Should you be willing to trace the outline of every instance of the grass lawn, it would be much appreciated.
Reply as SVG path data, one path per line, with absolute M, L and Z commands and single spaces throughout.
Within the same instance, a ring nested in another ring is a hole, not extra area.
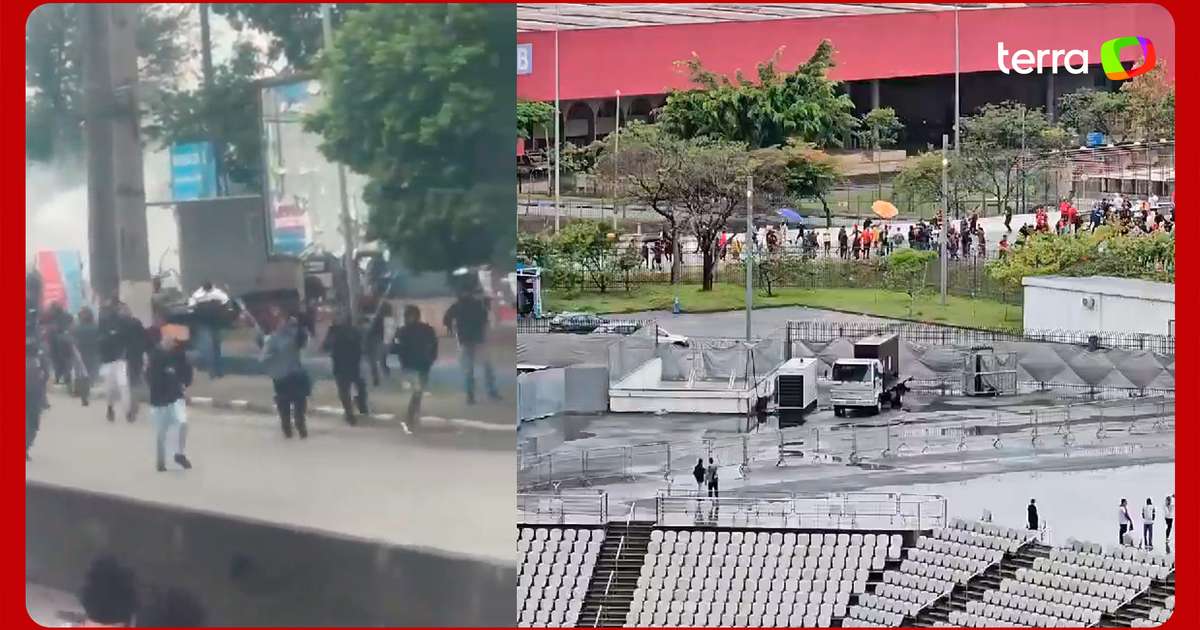
M 781 288 L 771 298 L 756 290 L 755 307 L 802 306 L 851 312 L 881 317 L 987 329 L 1019 329 L 1022 324 L 1022 308 L 995 301 L 948 296 L 948 305 L 942 307 L 937 293 L 924 295 L 916 302 L 910 315 L 910 299 L 907 294 L 884 290 L 849 288 L 822 289 Z M 570 294 L 551 290 L 543 295 L 546 309 L 552 312 L 579 311 L 614 314 L 656 310 L 671 310 L 676 287 L 663 284 L 643 284 L 626 293 L 620 286 L 602 294 L 592 291 Z M 717 284 L 712 292 L 700 292 L 700 285 L 682 285 L 678 287 L 680 301 L 683 311 L 692 313 L 737 310 L 744 308 L 744 287 L 732 284 Z

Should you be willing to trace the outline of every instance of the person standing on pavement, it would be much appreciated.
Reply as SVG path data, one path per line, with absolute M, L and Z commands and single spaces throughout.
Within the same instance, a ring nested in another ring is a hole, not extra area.
M 696 466 L 693 470 L 693 476 L 697 484 L 697 496 L 704 496 L 705 492 L 704 492 L 706 472 L 706 467 L 705 469 L 703 458 L 699 458 Z
M 1146 550 L 1153 550 L 1153 525 L 1157 515 L 1156 511 L 1151 498 L 1147 498 L 1141 514 L 1143 527 L 1143 544 Z
M 62 303 L 54 302 L 50 306 L 45 316 L 44 328 L 53 371 L 54 383 L 72 386 L 72 369 L 74 349 L 71 343 L 70 331 L 73 325 L 73 318 L 63 307 Z
M 1164 539 L 1164 544 L 1169 547 L 1173 528 L 1175 509 L 1174 495 L 1169 495 L 1165 498 L 1164 507 L 1164 520 L 1166 527 Z
M 402 372 L 413 391 L 406 414 L 406 421 L 411 428 L 419 422 L 422 399 L 428 385 L 430 371 L 438 355 L 438 342 L 437 335 L 432 326 L 422 321 L 419 308 L 414 305 L 407 305 L 404 311 L 404 324 L 394 334 L 392 344 L 393 350 L 398 356 Z
M 129 380 L 129 373 L 126 359 L 128 344 L 125 339 L 126 331 L 115 299 L 102 308 L 98 324 L 99 336 L 99 374 L 105 393 L 107 405 L 106 414 L 107 421 L 114 422 L 116 409 L 120 409 L 128 421 L 133 422 L 133 411 Z
M 1132 520 L 1128 512 L 1127 499 L 1121 498 L 1118 511 L 1119 531 L 1119 542 L 1122 546 L 1126 544 L 1126 534 L 1132 527 Z
M 1038 530 L 1039 522 L 1038 510 L 1034 499 L 1031 499 L 1027 509 L 1027 529 L 1034 531 Z
M 364 327 L 364 348 L 370 371 L 373 386 L 378 387 L 381 379 L 380 372 L 384 378 L 390 377 L 390 370 L 387 364 L 387 347 L 385 341 L 385 319 L 393 316 L 393 310 L 385 295 L 370 294 L 362 300 Z
M 188 306 L 194 312 L 196 322 L 194 326 L 196 346 L 209 371 L 211 378 L 219 378 L 223 375 L 221 342 L 221 331 L 231 300 L 226 292 L 213 286 L 211 281 L 205 280 L 188 300 Z
M 276 323 L 273 332 L 258 341 L 262 346 L 261 361 L 273 382 L 276 406 L 285 438 L 292 438 L 293 427 L 302 439 L 307 438 L 306 414 L 307 400 L 311 392 L 311 381 L 301 362 L 301 352 L 307 342 L 307 334 L 296 315 L 290 315 L 284 318 L 280 310 L 276 307 L 273 312 Z
M 328 330 L 322 344 L 322 350 L 330 354 L 335 382 L 346 422 L 351 425 L 357 424 L 351 399 L 351 386 L 355 389 L 354 401 L 360 414 L 368 414 L 366 383 L 361 371 L 364 344 L 362 334 L 354 324 L 348 311 L 342 311 Z
M 178 332 L 164 331 L 160 341 L 150 350 L 146 368 L 146 375 L 151 409 L 150 415 L 156 430 L 156 469 L 160 472 L 166 471 L 165 458 L 166 439 L 171 428 L 176 429 L 177 439 L 174 460 L 181 468 L 189 470 L 192 466 L 185 453 L 187 431 L 185 390 L 192 384 L 193 370 L 187 359 Z
M 151 333 L 132 313 L 127 304 L 121 303 L 119 307 L 119 317 L 121 334 L 126 348 L 125 357 L 128 374 L 127 379 L 131 390 L 142 386 L 146 352 L 157 342 L 151 340 Z M 127 418 L 131 423 L 136 416 L 138 406 L 137 401 L 131 396 L 130 401 L 130 410 Z
M 461 359 L 465 374 L 465 385 L 467 404 L 475 404 L 475 368 L 477 363 L 481 364 L 488 393 L 493 400 L 501 400 L 496 386 L 495 373 L 485 346 L 489 317 L 487 300 L 478 289 L 469 289 L 461 292 L 457 300 L 446 312 L 443 321 L 444 326 L 456 334 L 460 345 Z
M 77 321 L 71 332 L 72 341 L 76 354 L 76 367 L 75 388 L 80 397 L 82 406 L 89 406 L 90 392 L 93 381 L 98 375 L 100 362 L 99 355 L 99 344 L 100 334 L 92 310 L 87 307 L 82 307 L 78 315 Z
M 718 469 L 713 458 L 710 457 L 708 466 L 705 472 L 705 480 L 708 490 L 708 496 L 714 498 L 719 498 L 719 482 Z

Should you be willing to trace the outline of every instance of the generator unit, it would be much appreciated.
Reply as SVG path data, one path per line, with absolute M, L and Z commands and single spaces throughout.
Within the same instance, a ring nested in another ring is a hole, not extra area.
M 791 358 L 777 369 L 775 379 L 775 404 L 781 428 L 802 424 L 805 414 L 817 407 L 817 360 L 813 358 Z

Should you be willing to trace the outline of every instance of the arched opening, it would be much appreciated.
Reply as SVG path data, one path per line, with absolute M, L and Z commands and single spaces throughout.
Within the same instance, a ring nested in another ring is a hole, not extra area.
M 627 116 L 629 120 L 637 120 L 643 122 L 650 122 L 651 114 L 653 108 L 649 100 L 644 97 L 638 97 L 633 100 L 629 106 Z
M 564 140 L 580 146 L 588 144 L 595 139 L 595 121 L 593 109 L 585 102 L 580 101 L 573 104 L 567 109 L 563 134 Z

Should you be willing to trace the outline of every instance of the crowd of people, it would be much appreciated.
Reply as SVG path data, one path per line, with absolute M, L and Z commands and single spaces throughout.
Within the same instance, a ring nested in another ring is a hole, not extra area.
M 1095 201 L 1088 212 L 1080 210 L 1071 198 L 1060 200 L 1057 205 L 1045 204 L 1034 208 L 1032 222 L 1023 224 L 1013 232 L 1011 211 L 1004 216 L 1004 228 L 996 242 L 991 243 L 979 212 L 975 211 L 964 217 L 949 221 L 946 233 L 946 254 L 950 260 L 985 260 L 993 257 L 1004 258 L 1035 234 L 1071 235 L 1094 231 L 1105 226 L 1114 228 L 1123 235 L 1143 235 L 1173 232 L 1175 220 L 1173 203 L 1163 203 L 1153 194 L 1144 199 L 1135 199 L 1118 193 Z M 812 259 L 823 257 L 849 261 L 885 257 L 900 248 L 939 252 L 943 217 L 937 217 L 899 225 L 878 219 L 867 219 L 835 228 L 792 228 L 785 224 L 758 227 L 753 236 L 754 250 L 769 255 L 790 254 Z M 641 244 L 641 257 L 645 269 L 657 271 L 670 267 L 676 249 L 670 235 L 665 231 Z M 735 231 L 722 231 L 713 243 L 717 261 L 741 261 L 746 245 L 745 233 Z M 697 250 L 679 253 L 700 254 L 698 244 L 688 246 Z
M 97 318 L 86 305 L 73 317 L 59 301 L 41 310 L 40 282 L 34 272 L 27 280 L 26 354 L 26 459 L 39 431 L 43 412 L 49 408 L 48 390 L 51 378 L 88 407 L 94 385 L 103 392 L 106 420 L 135 422 L 139 408 L 133 392 L 143 390 L 156 431 L 156 468 L 166 471 L 168 438 L 173 431 L 172 460 L 183 470 L 193 467 L 186 453 L 188 391 L 194 380 L 193 361 L 208 368 L 211 378 L 222 378 L 221 332 L 237 318 L 228 315 L 231 311 L 250 320 L 257 330 L 258 362 L 272 384 L 274 402 L 284 438 L 308 438 L 307 413 L 314 382 L 303 357 L 310 338 L 317 333 L 313 309 L 286 310 L 277 304 L 257 319 L 207 280 L 190 296 L 188 324 L 172 323 L 165 312 L 156 308 L 152 325 L 145 327 L 128 306 L 114 297 L 103 304 Z M 376 291 L 360 301 L 362 315 L 355 321 L 343 307 L 325 333 L 320 349 L 328 355 L 346 423 L 356 425 L 358 416 L 369 413 L 368 394 L 362 366 L 365 361 L 377 388 L 390 373 L 388 355 L 397 355 L 403 382 L 412 390 L 404 417 L 407 431 L 418 425 L 422 402 L 438 352 L 439 336 L 414 304 L 406 306 L 390 340 L 385 340 L 385 320 L 393 314 L 389 300 Z M 464 387 L 468 405 L 476 402 L 476 370 L 481 367 L 488 396 L 501 399 L 486 344 L 491 304 L 477 287 L 460 289 L 457 300 L 446 312 L 442 324 L 458 338 L 464 372 Z
M 1119 532 L 1118 543 L 1124 546 L 1136 547 L 1148 551 L 1154 550 L 1154 528 L 1160 517 L 1165 527 L 1163 542 L 1166 553 L 1171 553 L 1171 537 L 1174 532 L 1175 509 L 1176 507 L 1174 495 L 1167 495 L 1164 501 L 1163 509 L 1160 515 L 1151 497 L 1147 497 L 1141 511 L 1142 534 L 1140 538 L 1136 535 L 1134 518 L 1130 513 L 1127 498 L 1120 499 L 1117 516 Z M 1031 499 L 1026 509 L 1027 519 L 1027 530 L 1040 531 L 1045 529 L 1047 525 L 1045 521 L 1040 515 L 1036 499 Z

